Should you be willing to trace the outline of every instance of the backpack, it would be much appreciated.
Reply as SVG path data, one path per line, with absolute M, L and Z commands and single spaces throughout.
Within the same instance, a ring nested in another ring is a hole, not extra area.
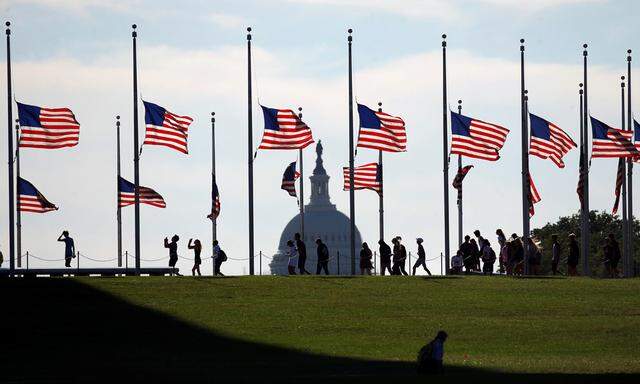
M 228 258 L 227 257 L 226 253 L 222 250 L 219 251 L 219 256 L 217 257 L 219 257 L 221 262 L 223 262 L 227 261 Z
M 433 341 L 432 341 L 422 347 L 419 352 L 417 358 L 417 368 L 419 373 L 427 372 L 429 368 L 433 359 Z

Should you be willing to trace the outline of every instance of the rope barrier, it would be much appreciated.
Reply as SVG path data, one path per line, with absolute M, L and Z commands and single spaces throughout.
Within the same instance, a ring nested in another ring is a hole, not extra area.
M 86 259 L 97 262 L 111 262 L 117 260 L 117 258 L 107 259 L 109 260 L 103 260 L 91 258 L 79 252 L 78 251 L 78 255 L 81 256 Z

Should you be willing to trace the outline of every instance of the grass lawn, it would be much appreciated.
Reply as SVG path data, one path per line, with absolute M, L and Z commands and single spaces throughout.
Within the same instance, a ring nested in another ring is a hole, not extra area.
M 15 381 L 146 379 L 227 381 L 232 380 L 330 382 L 345 381 L 374 382 L 397 378 L 405 382 L 443 382 L 465 380 L 472 382 L 640 382 L 640 280 L 612 280 L 548 278 L 528 279 L 471 276 L 457 278 L 345 277 L 111 278 L 0 280 L 3 302 L 2 329 L 4 336 L 0 356 L 0 377 Z M 445 361 L 449 369 L 446 375 L 434 378 L 416 376 L 412 365 L 418 351 L 440 328 L 449 332 Z

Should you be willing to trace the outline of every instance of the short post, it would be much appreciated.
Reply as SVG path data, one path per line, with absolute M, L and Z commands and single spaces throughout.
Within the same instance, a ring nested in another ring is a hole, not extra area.
M 409 260 L 409 267 L 410 269 L 412 265 L 411 262 L 411 250 L 408 254 Z
M 27 250 L 26 255 L 26 268 L 28 271 L 29 267 L 29 253 Z
M 260 268 L 260 276 L 262 276 L 262 251 L 260 251 L 259 254 L 260 262 L 259 260 L 260 264 L 259 266 Z
M 78 251 L 76 251 L 77 267 L 78 272 L 80 268 L 80 252 Z
M 128 251 L 125 251 L 125 268 L 129 269 L 128 268 L 128 260 L 129 256 L 128 255 Z
M 441 251 L 440 258 L 440 270 L 442 276 L 443 274 L 443 254 Z
M 378 252 L 374 251 L 374 275 L 377 274 L 377 253 Z
M 340 275 L 340 253 L 341 252 L 337 251 L 337 274 Z

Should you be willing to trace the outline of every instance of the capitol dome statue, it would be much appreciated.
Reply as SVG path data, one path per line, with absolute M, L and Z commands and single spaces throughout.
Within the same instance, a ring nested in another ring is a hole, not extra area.
M 328 188 L 329 177 L 324 169 L 322 156 L 323 150 L 320 140 L 316 146 L 317 159 L 315 169 L 309 178 L 311 182 L 311 192 L 309 204 L 305 205 L 304 214 L 304 222 L 305 228 L 303 237 L 307 250 L 307 256 L 306 269 L 312 273 L 316 273 L 317 257 L 315 240 L 319 238 L 326 244 L 330 252 L 329 271 L 332 275 L 338 274 L 345 275 L 351 275 L 350 235 L 350 220 L 348 216 L 337 210 L 335 205 L 331 203 Z M 277 275 L 287 274 L 287 267 L 286 244 L 288 240 L 294 240 L 294 234 L 301 231 L 300 213 L 289 221 L 281 234 L 278 249 L 270 264 L 271 273 Z M 356 227 L 355 239 L 356 257 L 356 268 L 358 268 L 359 260 L 359 252 L 362 242 L 360 233 Z

